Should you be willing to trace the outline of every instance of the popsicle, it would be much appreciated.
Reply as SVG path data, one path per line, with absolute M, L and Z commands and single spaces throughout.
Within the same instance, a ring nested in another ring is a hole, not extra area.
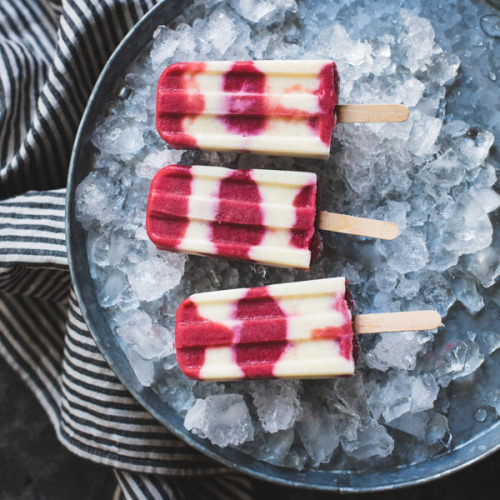
M 304 172 L 271 170 L 235 170 L 222 167 L 170 165 L 160 170 L 155 176 L 151 184 L 146 215 L 146 229 L 149 237 L 158 248 L 196 254 L 217 256 L 277 266 L 309 268 L 312 258 L 317 257 L 321 251 L 321 239 L 315 228 L 316 213 L 316 174 Z M 392 239 L 398 235 L 398 228 L 393 223 L 320 212 L 318 216 L 318 228 L 360 235 Z
M 325 159 L 329 156 L 332 131 L 338 119 L 345 122 L 388 121 L 405 121 L 409 114 L 409 109 L 401 105 L 373 105 L 337 106 L 339 90 L 339 77 L 335 63 L 329 60 L 221 61 L 176 63 L 166 68 L 159 79 L 157 90 L 156 124 L 159 135 L 174 149 L 199 149 L 223 152 L 250 152 L 262 154 L 319 158 Z
M 353 374 L 359 349 L 356 334 L 397 331 L 433 329 L 440 325 L 441 319 L 436 311 L 422 311 L 352 316 L 354 304 L 344 277 L 299 282 L 278 284 L 263 287 L 229 290 L 195 294 L 181 302 L 176 315 L 175 340 L 177 360 L 180 368 L 189 377 L 194 379 L 224 381 L 246 379 L 281 378 L 325 378 L 337 376 L 348 376 Z

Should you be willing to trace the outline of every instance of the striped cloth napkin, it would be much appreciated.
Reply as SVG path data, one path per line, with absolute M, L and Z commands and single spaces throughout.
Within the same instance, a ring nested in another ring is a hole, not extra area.
M 0 2 L 0 354 L 20 375 L 39 400 L 49 417 L 61 442 L 77 455 L 114 468 L 117 481 L 116 498 L 137 499 L 253 499 L 251 481 L 199 453 L 172 435 L 136 402 L 110 369 L 87 330 L 71 285 L 65 241 L 65 184 L 74 137 L 87 100 L 101 69 L 116 46 L 131 27 L 155 4 L 154 0 L 8 0 Z

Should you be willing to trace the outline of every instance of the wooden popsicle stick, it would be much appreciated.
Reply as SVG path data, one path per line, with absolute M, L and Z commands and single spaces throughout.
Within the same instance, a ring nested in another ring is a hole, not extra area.
M 335 109 L 339 123 L 359 123 L 392 122 L 403 122 L 407 120 L 410 112 L 408 107 L 400 104 L 369 104 L 367 105 L 337 105 Z
M 364 334 L 411 331 L 420 330 L 429 330 L 438 328 L 441 323 L 441 317 L 435 310 L 424 310 L 422 311 L 415 311 L 373 314 L 357 315 L 353 316 L 353 329 L 356 334 Z
M 390 222 L 365 218 L 356 217 L 347 215 L 337 214 L 324 211 L 320 211 L 318 218 L 318 228 L 324 230 L 343 233 L 382 239 L 389 240 L 396 238 L 399 234 L 399 229 L 396 224 Z

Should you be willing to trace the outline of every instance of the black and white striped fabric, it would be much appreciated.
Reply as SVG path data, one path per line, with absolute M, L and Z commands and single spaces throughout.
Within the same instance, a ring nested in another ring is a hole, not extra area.
M 252 482 L 195 451 L 173 436 L 136 402 L 110 369 L 94 343 L 82 318 L 70 281 L 64 233 L 65 184 L 73 140 L 88 97 L 103 65 L 123 36 L 156 1 L 148 0 L 0 0 L 0 353 L 25 381 L 45 409 L 61 442 L 77 455 L 114 467 L 117 480 L 115 499 L 252 499 Z

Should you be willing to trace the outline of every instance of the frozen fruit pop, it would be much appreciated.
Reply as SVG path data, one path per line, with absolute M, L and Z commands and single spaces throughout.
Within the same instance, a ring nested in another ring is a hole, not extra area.
M 425 311 L 352 316 L 353 303 L 351 294 L 346 288 L 346 278 L 330 278 L 318 280 L 271 285 L 263 287 L 220 291 L 196 294 L 183 301 L 176 314 L 175 341 L 178 364 L 182 371 L 192 379 L 225 381 L 243 379 L 282 378 L 322 378 L 351 375 L 354 371 L 358 348 L 356 333 L 368 333 L 409 330 L 434 329 L 440 325 L 442 318 L 434 311 Z
M 215 151 L 249 152 L 274 155 L 328 158 L 332 131 L 338 118 L 342 121 L 404 121 L 408 116 L 408 108 L 398 105 L 337 106 L 339 90 L 339 76 L 334 62 L 327 60 L 234 61 L 221 61 L 176 63 L 166 68 L 159 79 L 157 93 L 156 125 L 160 136 L 172 147 L 178 149 L 201 149 Z
M 316 211 L 316 174 L 307 172 L 259 170 L 236 170 L 220 167 L 170 165 L 160 170 L 155 176 L 151 184 L 146 217 L 146 230 L 151 240 L 161 249 L 204 255 L 212 255 L 279 266 L 309 268 L 312 255 L 320 253 L 321 241 L 315 227 Z M 391 239 L 397 236 L 398 230 L 393 223 L 319 212 L 319 228 Z

